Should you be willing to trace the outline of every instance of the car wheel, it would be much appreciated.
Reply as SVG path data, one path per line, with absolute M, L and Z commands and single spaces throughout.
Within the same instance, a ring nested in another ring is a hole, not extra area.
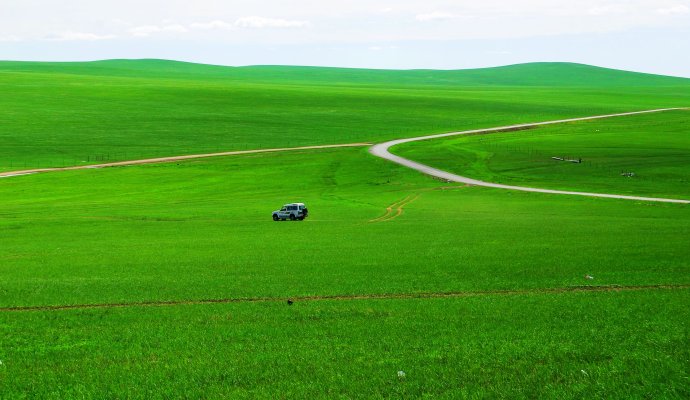
M 279 217 L 278 216 L 274 214 L 272 217 L 274 221 L 278 221 L 279 219 Z
M 294 214 L 291 214 L 289 218 L 290 218 L 291 221 L 295 221 L 296 218 Z

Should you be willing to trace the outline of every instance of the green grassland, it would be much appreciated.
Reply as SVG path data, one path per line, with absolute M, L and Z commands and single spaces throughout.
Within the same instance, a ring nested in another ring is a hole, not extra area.
M 637 292 L 479 297 L 459 299 L 328 301 L 297 303 L 290 308 L 282 302 L 242 304 L 36 312 L 0 316 L 4 365 L 0 366 L 0 385 L 6 398 L 22 398 L 21 393 L 40 399 L 89 398 L 439 398 L 688 398 L 688 292 Z M 396 371 L 405 371 L 405 378 L 398 378 Z
M 12 399 L 23 396 L 49 398 L 108 396 L 121 397 L 423 397 L 594 397 L 687 396 L 689 289 L 593 293 L 541 292 L 545 289 L 600 285 L 690 285 L 687 242 L 690 230 L 688 206 L 532 194 L 448 185 L 370 156 L 363 148 L 319 151 L 220 158 L 178 163 L 36 175 L 1 180 L 0 307 L 267 298 L 273 301 L 204 305 L 0 312 L 0 391 Z M 468 298 L 300 301 L 289 307 L 284 299 L 305 296 L 358 296 L 479 291 Z M 269 212 L 288 200 L 304 200 L 313 214 L 306 222 L 272 222 Z M 374 223 L 388 205 L 414 193 L 421 195 L 393 220 Z M 491 292 L 516 289 L 528 291 L 511 295 Z
M 0 306 L 67 304 L 183 299 L 433 292 L 560 287 L 581 284 L 586 273 L 597 276 L 597 283 L 624 285 L 690 283 L 686 248 L 688 207 L 516 193 L 458 187 L 439 191 L 442 183 L 371 157 L 363 148 L 294 154 L 265 155 L 91 171 L 65 172 L 2 180 L 2 241 L 5 245 L 2 275 L 4 291 Z M 269 214 L 287 201 L 302 199 L 314 210 L 308 224 L 274 223 Z M 368 222 L 383 214 L 387 206 L 413 193 L 421 196 L 396 220 L 378 223 Z M 594 232 L 600 232 L 615 249 L 610 250 Z M 590 257 L 599 252 L 595 264 Z
M 549 63 L 463 71 L 387 71 L 297 67 L 219 67 L 157 60 L 115 61 L 89 63 L 38 63 L 0 62 L 0 107 L 5 117 L 0 129 L 0 170 L 16 170 L 37 167 L 50 167 L 118 160 L 230 150 L 382 140 L 428 133 L 662 107 L 690 105 L 690 80 L 624 72 L 573 64 Z
M 690 199 L 690 111 L 684 110 L 653 114 L 648 114 L 546 126 L 520 131 L 468 136 L 408 143 L 395 147 L 393 151 L 402 156 L 465 176 L 496 183 L 568 190 L 584 190 L 609 193 Z M 580 164 L 555 160 L 551 157 L 582 160 Z M 634 177 L 621 176 L 627 172 L 634 172 Z
M 211 158 L 172 163 L 48 173 L 0 179 L 0 399 L 131 398 L 688 398 L 690 394 L 690 206 L 540 194 L 447 184 L 370 155 L 363 147 Z M 40 162 L 43 166 L 223 150 L 382 140 L 430 133 L 640 109 L 690 105 L 689 81 L 568 64 L 535 64 L 471 71 L 378 71 L 288 67 L 229 68 L 150 60 L 85 63 L 0 63 L 0 106 L 8 119 L 0 128 L 0 169 L 20 169 Z M 492 181 L 687 198 L 687 111 L 655 114 L 413 144 L 393 149 L 431 164 Z M 305 201 L 312 212 L 305 222 L 273 222 L 269 213 L 289 201 Z M 581 165 L 542 163 L 555 151 L 587 160 Z M 639 179 L 621 180 L 605 172 L 633 166 Z M 398 216 L 396 203 L 410 199 Z

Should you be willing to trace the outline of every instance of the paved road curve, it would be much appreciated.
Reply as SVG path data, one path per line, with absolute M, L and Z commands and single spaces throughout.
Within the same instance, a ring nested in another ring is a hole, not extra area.
M 506 185 L 482 181 L 446 172 L 390 153 L 389 149 L 393 146 L 404 143 L 470 134 L 495 132 L 571 122 L 599 119 L 676 110 L 683 110 L 687 108 L 668 108 L 597 116 L 524 124 L 440 134 L 395 140 L 375 145 L 369 149 L 371 154 L 389 160 L 393 162 L 416 170 L 429 175 L 450 181 L 480 186 L 502 189 L 553 194 L 571 195 L 631 200 L 690 204 L 690 200 L 658 198 L 631 196 L 611 194 L 565 191 Z

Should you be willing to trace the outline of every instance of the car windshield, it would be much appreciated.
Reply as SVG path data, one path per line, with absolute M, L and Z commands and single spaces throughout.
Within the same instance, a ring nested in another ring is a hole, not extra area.
M 286 207 L 283 207 L 279 210 L 282 211 L 286 211 L 287 210 Z

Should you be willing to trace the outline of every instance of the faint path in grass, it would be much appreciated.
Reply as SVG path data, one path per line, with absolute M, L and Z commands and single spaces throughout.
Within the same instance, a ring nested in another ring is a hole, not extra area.
M 454 174 L 392 154 L 389 150 L 393 146 L 405 143 L 470 134 L 492 133 L 518 130 L 547 125 L 590 120 L 609 118 L 668 111 L 686 110 L 689 108 L 668 108 L 660 109 L 576 118 L 507 126 L 493 128 L 472 130 L 401 139 L 385 142 L 371 147 L 370 153 L 376 156 L 441 179 L 451 182 L 458 182 L 473 185 L 493 188 L 541 193 L 583 196 L 605 198 L 657 202 L 690 204 L 690 200 L 661 198 L 644 197 L 610 194 L 555 190 L 518 186 L 506 185 L 482 181 Z
M 488 296 L 528 295 L 572 293 L 641 291 L 650 290 L 685 290 L 690 289 L 690 285 L 661 285 L 647 285 L 625 286 L 614 285 L 598 286 L 574 286 L 555 288 L 474 291 L 454 292 L 408 293 L 336 295 L 281 297 L 254 297 L 215 299 L 158 301 L 148 301 L 121 303 L 81 304 L 65 305 L 28 306 L 0 307 L 1 312 L 54 311 L 76 309 L 115 308 L 138 307 L 154 307 L 188 305 L 222 304 L 235 303 L 258 303 L 291 301 L 291 303 L 313 301 L 338 300 L 347 301 L 358 300 L 419 299 L 455 298 Z
M 409 195 L 387 207 L 385 213 L 381 216 L 368 221 L 371 223 L 389 221 L 398 217 L 403 214 L 405 205 L 406 206 L 418 199 L 421 195 L 421 193 Z M 421 192 L 425 192 L 443 190 L 452 190 L 470 187 L 470 185 L 446 186 L 419 190 Z
M 189 155 L 164 157 L 124 161 L 100 164 L 84 165 L 68 167 L 48 168 L 35 169 L 4 172 L 0 172 L 0 178 L 15 177 L 40 173 L 101 168 L 148 164 L 176 162 L 186 160 L 214 157 L 263 153 L 283 152 L 305 150 L 313 150 L 335 148 L 360 147 L 369 146 L 372 143 L 350 143 L 346 144 L 322 145 L 282 148 L 261 149 L 238 151 L 234 151 L 213 153 Z
M 394 219 L 402 215 L 405 206 L 411 203 L 419 198 L 420 194 L 415 194 L 407 196 L 401 200 L 392 204 L 386 208 L 386 213 L 379 217 L 371 220 L 368 222 L 380 222 L 389 221 Z

